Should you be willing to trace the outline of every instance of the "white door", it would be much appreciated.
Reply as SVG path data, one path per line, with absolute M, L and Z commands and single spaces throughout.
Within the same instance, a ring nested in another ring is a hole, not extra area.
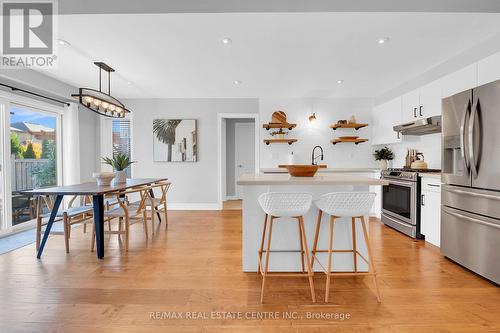
M 255 123 L 235 123 L 235 137 L 236 141 L 235 146 L 235 180 L 236 182 L 243 173 L 255 173 Z M 240 187 L 235 184 L 237 197 L 241 199 Z

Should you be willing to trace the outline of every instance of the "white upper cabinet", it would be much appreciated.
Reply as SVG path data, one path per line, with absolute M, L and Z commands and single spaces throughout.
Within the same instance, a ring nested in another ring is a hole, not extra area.
M 495 81 L 500 80 L 500 53 L 497 53 L 478 62 L 478 85 L 483 85 Z
M 401 122 L 406 123 L 411 122 L 419 118 L 419 113 L 418 113 L 420 106 L 420 92 L 418 88 L 402 96 L 402 101 Z
M 442 114 L 442 105 L 441 101 L 442 91 L 442 80 L 436 80 L 420 88 L 420 105 L 418 111 L 418 116 L 421 118 L 425 118 L 440 115 Z
M 452 73 L 442 78 L 442 98 L 445 98 L 475 87 L 477 87 L 477 79 L 478 67 L 477 62 L 462 69 Z
M 412 91 L 402 96 L 402 112 L 401 117 L 402 123 L 412 122 L 418 119 L 425 118 L 437 115 L 441 115 L 441 95 L 442 93 L 441 80 L 436 80 L 418 89 Z
M 401 141 L 400 136 L 393 130 L 393 126 L 401 123 L 401 116 L 402 98 L 398 97 L 383 104 L 374 107 L 372 114 L 372 145 L 378 145 L 396 143 Z

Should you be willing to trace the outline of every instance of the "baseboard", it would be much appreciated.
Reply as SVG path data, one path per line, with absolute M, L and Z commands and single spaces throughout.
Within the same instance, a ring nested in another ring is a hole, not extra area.
M 381 214 L 379 213 L 370 213 L 369 216 L 371 217 L 375 217 L 379 219 L 381 218 Z
M 219 210 L 221 209 L 218 203 L 168 203 L 168 210 Z
M 236 196 L 226 196 L 225 200 L 227 201 L 230 200 L 236 200 L 240 199 Z

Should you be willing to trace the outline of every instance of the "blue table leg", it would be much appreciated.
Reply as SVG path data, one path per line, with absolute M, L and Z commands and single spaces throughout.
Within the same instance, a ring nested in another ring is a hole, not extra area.
M 156 197 L 154 196 L 154 192 L 152 188 L 149 190 L 149 191 L 151 198 L 152 198 Z M 159 223 L 161 223 L 161 217 L 159 212 L 157 212 L 157 216 L 159 220 Z
M 104 199 L 103 195 L 93 195 L 94 222 L 95 224 L 95 235 L 96 239 L 97 257 L 101 260 L 104 256 Z
M 57 195 L 50 215 L 49 220 L 46 226 L 44 234 L 37 254 L 37 258 L 40 259 L 41 256 L 46 242 L 55 219 L 63 197 L 63 195 Z

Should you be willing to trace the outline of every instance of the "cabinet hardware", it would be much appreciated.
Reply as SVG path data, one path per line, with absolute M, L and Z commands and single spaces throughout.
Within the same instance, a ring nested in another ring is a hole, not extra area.
M 414 115 L 414 118 L 418 117 L 417 116 L 417 108 L 415 107 L 413 111 Z
M 422 116 L 423 116 L 423 108 L 422 104 L 419 108 L 419 115 Z
M 425 206 L 425 194 L 422 194 L 421 197 L 421 206 Z

